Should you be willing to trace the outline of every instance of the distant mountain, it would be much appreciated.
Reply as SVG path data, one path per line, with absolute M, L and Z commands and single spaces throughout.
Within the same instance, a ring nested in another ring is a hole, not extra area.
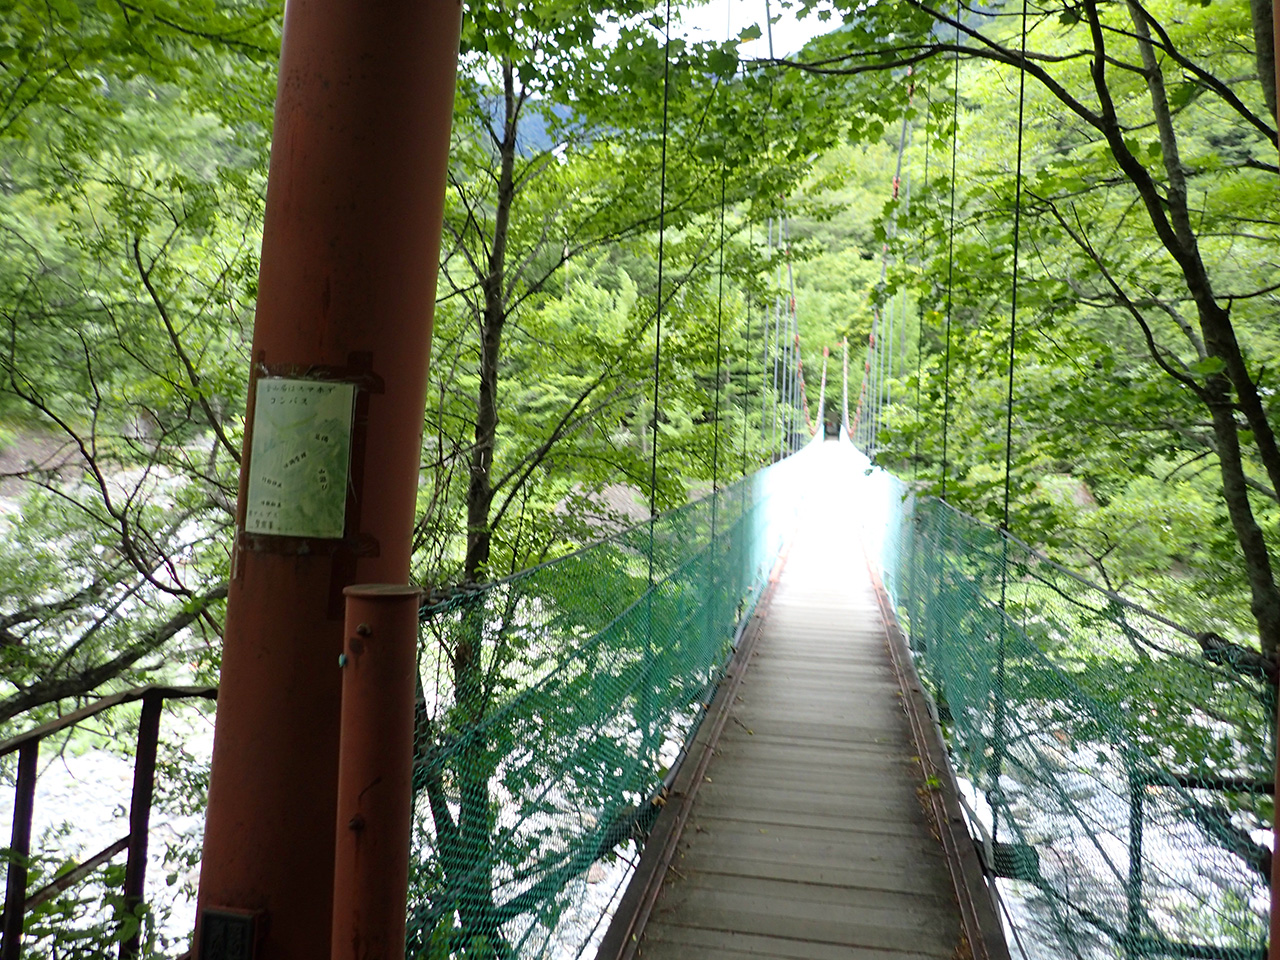
M 527 104 L 522 112 L 517 145 L 517 149 L 522 155 L 529 156 L 552 149 L 558 142 L 549 129 L 552 119 L 561 123 L 567 123 L 573 119 L 575 110 L 565 105 L 545 105 L 535 100 Z M 489 120 L 496 128 L 502 121 L 504 113 L 503 100 L 495 96 L 488 103 Z

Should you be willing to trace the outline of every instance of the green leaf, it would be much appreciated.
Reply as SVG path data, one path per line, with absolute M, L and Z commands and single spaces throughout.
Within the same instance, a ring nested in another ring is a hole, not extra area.
M 739 59 L 735 51 L 725 47 L 717 47 L 710 52 L 707 59 L 708 66 L 715 75 L 723 77 L 731 77 L 737 70 Z
M 1189 365 L 1189 369 L 1196 375 L 1206 377 L 1221 373 L 1225 368 L 1226 364 L 1222 358 L 1215 356 L 1208 356 Z

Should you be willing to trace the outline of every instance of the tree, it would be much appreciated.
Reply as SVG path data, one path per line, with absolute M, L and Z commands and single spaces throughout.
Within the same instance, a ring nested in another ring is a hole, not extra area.
M 982 16 L 968 10 L 959 18 L 941 6 L 912 1 L 859 8 L 835 4 L 848 18 L 844 29 L 828 36 L 791 66 L 812 76 L 873 77 L 911 64 L 938 89 L 953 56 L 1025 73 L 1030 85 L 1031 126 L 1045 137 L 1041 153 L 1032 156 L 1026 188 L 1026 215 L 1062 259 L 1056 305 L 1087 306 L 1113 330 L 1121 317 L 1144 346 L 1148 359 L 1176 388 L 1178 410 L 1190 402 L 1197 415 L 1170 423 L 1167 432 L 1190 431 L 1218 466 L 1221 495 L 1235 537 L 1262 651 L 1272 657 L 1280 640 L 1280 595 L 1274 579 L 1272 553 L 1257 512 L 1271 510 L 1280 470 L 1265 368 L 1275 349 L 1268 327 L 1275 273 L 1269 253 L 1277 235 L 1261 198 L 1274 196 L 1276 130 L 1266 106 L 1274 78 L 1255 74 L 1254 21 L 1248 3 L 1196 5 L 1086 0 L 1031 6 L 1026 53 L 1019 39 L 1020 5 L 1007 4 Z M 1005 212 L 1011 207 L 1012 185 L 1007 166 L 988 188 Z M 983 262 L 977 249 L 961 250 L 966 266 Z M 1007 264 L 1010 247 L 997 243 L 993 251 Z
M 0 556 L 8 589 L 0 613 L 0 722 L 117 683 L 136 683 L 178 659 L 205 671 L 215 666 L 239 438 L 235 415 L 244 387 L 243 327 L 251 311 L 278 11 L 272 4 L 126 4 L 111 8 L 73 2 L 53 5 L 20 4 L 7 18 L 0 46 L 0 159 L 5 181 L 0 203 L 0 310 L 6 334 L 0 365 L 0 414 L 20 438 L 35 439 L 42 457 L 15 475 L 30 491 L 6 533 Z

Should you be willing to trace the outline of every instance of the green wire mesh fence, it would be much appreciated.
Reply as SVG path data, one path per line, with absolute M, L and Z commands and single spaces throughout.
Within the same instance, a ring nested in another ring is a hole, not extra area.
M 884 504 L 880 550 L 883 578 L 897 608 L 923 682 L 932 695 L 987 869 L 998 881 L 1015 941 L 1027 956 L 1060 958 L 1263 958 L 1269 903 L 1272 742 L 1275 690 L 1256 656 L 1213 633 L 1194 634 L 1056 565 L 1010 536 L 931 498 L 915 499 L 901 482 L 874 470 L 865 479 L 865 501 Z
M 794 515 L 794 498 L 777 491 L 796 467 L 793 457 L 698 501 L 541 567 L 424 609 L 420 659 L 421 690 L 415 763 L 415 825 L 410 887 L 408 953 L 413 959 L 582 957 L 602 937 L 611 907 L 625 887 L 642 838 L 660 810 L 662 785 L 704 712 L 735 641 L 763 588 Z

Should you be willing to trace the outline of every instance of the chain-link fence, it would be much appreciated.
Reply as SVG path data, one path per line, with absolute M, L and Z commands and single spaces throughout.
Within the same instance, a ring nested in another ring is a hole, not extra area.
M 760 595 L 794 514 L 795 499 L 777 491 L 796 468 L 794 457 L 703 499 L 561 559 L 424 609 L 420 664 L 422 684 L 416 749 L 414 850 L 410 881 L 409 956 L 416 958 L 491 958 L 578 957 L 594 948 L 629 877 L 642 838 L 660 810 L 663 783 L 705 711 L 738 632 Z
M 1187 630 L 1059 566 L 1013 538 L 932 498 L 915 499 L 902 483 L 879 474 L 874 499 L 883 500 L 882 577 L 896 605 L 922 678 L 932 695 L 987 867 L 1004 893 L 1014 940 L 1028 956 L 1055 958 L 1169 957 L 1260 958 L 1265 954 L 1269 900 L 1272 744 L 1275 687 L 1266 663 L 1241 639 Z

